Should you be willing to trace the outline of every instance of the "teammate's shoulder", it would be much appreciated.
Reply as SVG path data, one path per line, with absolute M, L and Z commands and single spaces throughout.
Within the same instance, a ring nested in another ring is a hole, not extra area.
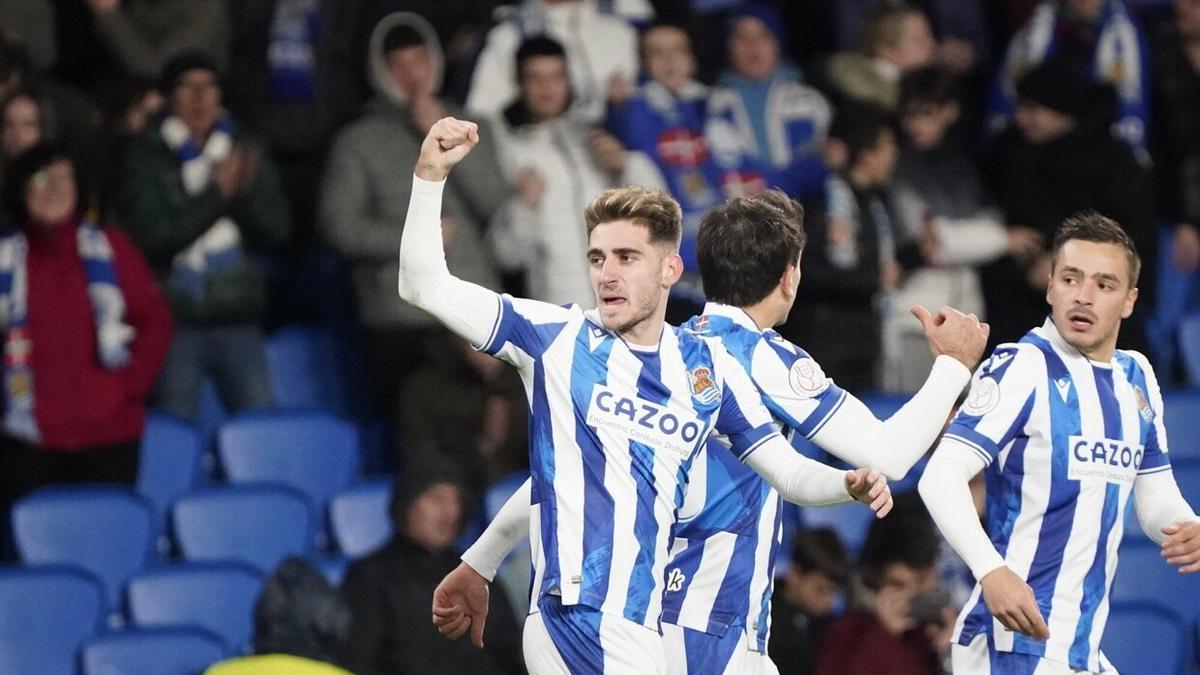
M 978 371 L 981 376 L 1000 376 L 1014 368 L 1020 369 L 1032 367 L 1039 363 L 1044 363 L 1045 355 L 1037 346 L 1024 342 L 1017 342 L 1013 343 L 1003 343 L 997 346 L 989 356 L 980 365 Z

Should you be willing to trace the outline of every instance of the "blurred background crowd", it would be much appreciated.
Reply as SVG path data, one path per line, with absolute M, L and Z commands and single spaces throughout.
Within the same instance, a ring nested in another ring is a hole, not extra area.
M 306 516 L 297 541 L 252 561 L 253 594 L 286 553 L 314 560 L 334 583 L 328 603 L 309 602 L 318 624 L 294 629 L 322 654 L 292 652 L 266 637 L 272 611 L 257 612 L 256 648 L 339 663 L 355 672 L 520 672 L 518 629 L 527 581 L 519 563 L 496 601 L 487 652 L 441 641 L 428 624 L 429 593 L 456 561 L 455 548 L 493 512 L 527 467 L 525 390 L 513 371 L 456 338 L 397 296 L 397 255 L 419 143 L 436 120 L 449 114 L 481 123 L 481 145 L 448 177 L 442 224 L 448 266 L 455 275 L 501 292 L 591 308 L 582 208 L 604 187 L 638 185 L 668 190 L 684 207 L 686 278 L 673 290 L 668 319 L 679 323 L 704 307 L 693 244 L 701 214 L 727 197 L 778 187 L 805 205 L 808 236 L 800 297 L 781 333 L 810 352 L 841 386 L 891 403 L 920 386 L 933 361 L 910 305 L 953 306 L 990 322 L 992 344 L 1014 340 L 1043 321 L 1051 237 L 1065 216 L 1091 208 L 1115 219 L 1132 235 L 1144 261 L 1136 312 L 1121 331 L 1121 346 L 1144 351 L 1170 388 L 1200 387 L 1200 0 L 522 0 L 0 0 L 0 322 L 4 343 L 0 484 L 4 559 L 25 564 L 73 562 L 99 575 L 97 552 L 69 543 L 61 554 L 39 552 L 38 498 L 132 498 L 146 514 L 148 542 L 130 568 L 105 581 L 95 620 L 70 647 L 161 623 L 136 604 L 135 577 L 150 566 L 236 558 L 237 549 L 281 534 L 278 520 L 249 523 L 246 514 L 277 498 L 301 498 Z M 919 501 L 885 526 L 802 530 L 789 567 L 781 564 L 772 653 L 784 673 L 938 672 L 947 641 L 945 609 L 962 601 L 963 571 L 945 557 Z M 251 528 L 228 552 L 203 553 L 211 535 L 189 535 L 189 505 L 251 498 L 212 529 Z M 356 549 L 339 526 L 337 496 L 366 498 L 382 533 Z M 278 584 L 305 584 L 303 562 L 293 561 L 264 587 L 262 602 L 295 599 Z M 225 657 L 251 646 L 248 603 L 242 627 L 214 642 Z M 1176 408 L 1181 419 L 1200 411 L 1194 396 Z M 87 493 L 63 483 L 124 485 Z M 252 495 L 262 484 L 303 493 Z M 821 632 L 835 606 L 844 614 Z

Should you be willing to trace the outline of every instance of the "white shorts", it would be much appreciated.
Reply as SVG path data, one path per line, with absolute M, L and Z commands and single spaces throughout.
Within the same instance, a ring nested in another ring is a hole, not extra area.
M 967 647 L 956 644 L 952 645 L 952 672 L 956 675 L 1101 675 L 1091 671 L 1077 670 L 1062 662 L 1048 660 L 1037 656 L 1017 653 L 995 651 L 989 648 L 986 634 L 978 634 Z M 1102 675 L 1120 675 L 1101 655 Z
M 750 649 L 745 630 L 738 628 L 730 628 L 722 638 L 700 631 L 664 623 L 663 628 L 663 648 L 666 655 L 668 675 L 779 675 L 777 668 L 767 655 Z
M 655 631 L 642 625 L 583 605 L 563 606 L 559 600 L 547 595 L 539 604 L 539 609 L 526 618 L 523 635 L 523 651 L 528 672 L 532 675 L 665 675 L 666 669 L 661 637 Z

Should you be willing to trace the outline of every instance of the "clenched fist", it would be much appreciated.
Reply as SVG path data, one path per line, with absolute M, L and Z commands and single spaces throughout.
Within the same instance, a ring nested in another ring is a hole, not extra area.
M 422 144 L 420 154 L 415 170 L 416 175 L 421 179 L 435 182 L 444 179 L 451 169 L 469 153 L 479 141 L 478 124 L 446 116 L 433 124 Z

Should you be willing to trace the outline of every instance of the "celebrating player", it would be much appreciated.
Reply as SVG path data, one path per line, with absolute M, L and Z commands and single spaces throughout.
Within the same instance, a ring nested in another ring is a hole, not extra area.
M 524 643 L 527 667 L 535 674 L 577 672 L 624 673 L 666 672 L 661 640 L 657 632 L 669 538 L 693 460 L 713 430 L 727 437 L 736 456 L 766 478 L 785 498 L 798 503 L 827 504 L 860 499 L 882 516 L 892 503 L 885 479 L 874 470 L 838 471 L 798 456 L 782 437 L 742 367 L 716 341 L 671 328 L 664 323 L 666 294 L 682 272 L 678 251 L 681 215 L 677 203 L 661 193 L 633 188 L 610 190 L 597 197 L 587 209 L 590 272 L 599 308 L 588 312 L 502 296 L 450 276 L 445 264 L 439 225 L 442 180 L 479 140 L 476 125 L 448 117 L 436 123 L 422 145 L 413 180 L 413 194 L 400 247 L 400 296 L 434 315 L 463 338 L 517 367 L 526 383 L 531 411 L 531 475 L 529 527 L 534 534 L 534 611 L 526 621 Z M 450 618 L 449 633 L 471 628 L 478 642 L 482 629 L 465 614 Z
M 1091 212 L 1068 219 L 1056 234 L 1047 297 L 1051 316 L 1017 343 L 1000 345 L 976 373 L 968 399 L 941 441 L 921 480 L 919 490 L 942 532 L 979 581 L 956 622 L 952 655 L 955 673 L 1068 673 L 1112 671 L 1099 649 L 1109 607 L 1108 593 L 1116 570 L 1126 508 L 1131 492 L 1143 530 L 1161 545 L 1166 562 L 1189 574 L 1200 570 L 1200 523 L 1178 489 L 1169 462 L 1160 391 L 1153 370 L 1143 354 L 1115 349 L 1120 323 L 1131 314 L 1136 300 L 1140 260 L 1132 241 L 1116 222 Z M 981 470 L 987 470 L 987 531 L 976 518 L 966 483 Z

